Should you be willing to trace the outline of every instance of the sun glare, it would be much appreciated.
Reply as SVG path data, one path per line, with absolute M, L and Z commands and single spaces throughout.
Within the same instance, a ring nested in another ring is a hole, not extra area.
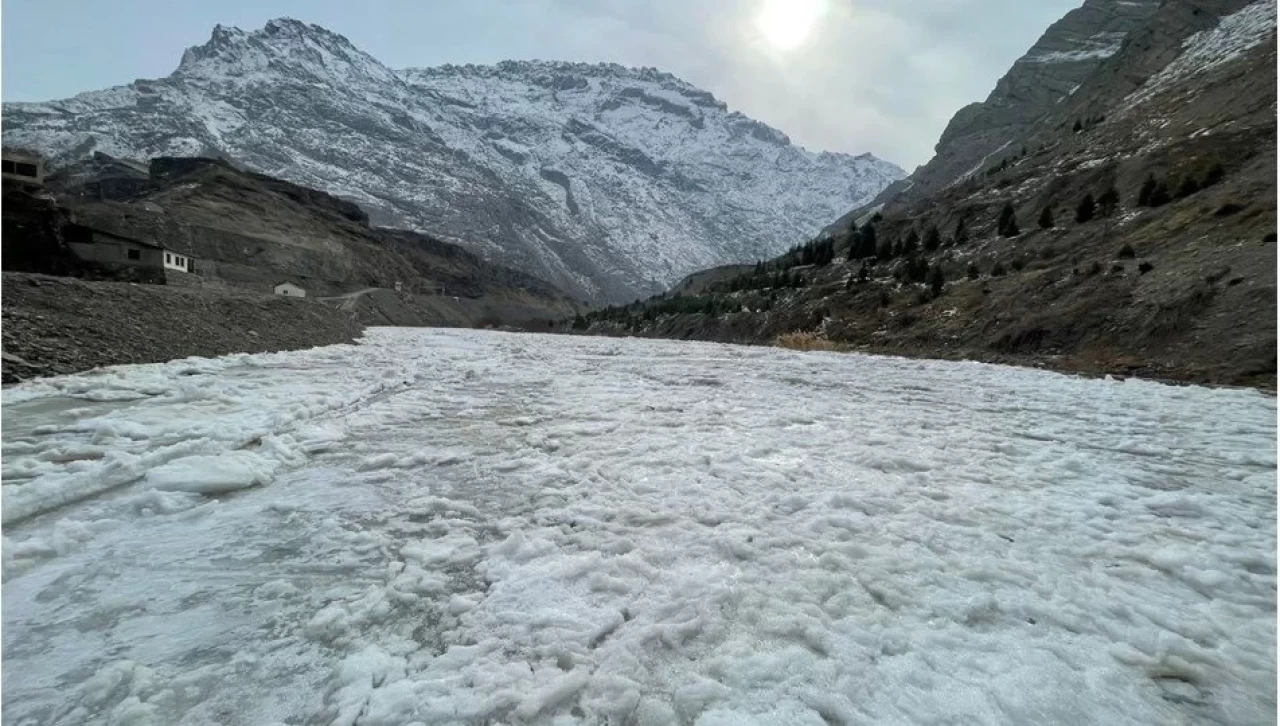
M 773 47 L 779 50 L 791 50 L 800 46 L 807 40 L 817 22 L 826 10 L 826 0 L 764 0 L 756 18 L 756 27 Z

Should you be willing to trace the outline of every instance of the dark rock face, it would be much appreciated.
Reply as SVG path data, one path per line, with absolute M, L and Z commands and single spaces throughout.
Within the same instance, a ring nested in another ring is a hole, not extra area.
M 381 224 L 422 230 L 537 276 L 581 298 L 616 301 L 649 294 L 701 267 L 770 257 L 850 207 L 865 202 L 904 172 L 869 155 L 815 154 L 793 146 L 784 134 L 729 110 L 710 94 L 660 71 L 599 64 L 528 62 L 393 71 L 324 28 L 284 19 L 253 32 L 219 26 L 205 45 L 188 50 L 171 76 L 52 102 L 4 105 L 6 143 L 30 143 L 64 165 L 99 151 L 123 158 L 214 156 L 355 202 Z

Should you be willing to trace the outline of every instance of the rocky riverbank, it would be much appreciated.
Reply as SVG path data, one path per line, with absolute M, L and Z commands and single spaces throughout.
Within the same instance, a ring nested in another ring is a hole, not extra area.
M 311 301 L 226 291 L 108 282 L 94 282 L 32 274 L 3 273 L 3 382 L 8 383 L 35 377 L 72 373 L 108 365 L 161 362 L 183 357 L 268 352 L 353 342 L 364 330 L 354 314 Z

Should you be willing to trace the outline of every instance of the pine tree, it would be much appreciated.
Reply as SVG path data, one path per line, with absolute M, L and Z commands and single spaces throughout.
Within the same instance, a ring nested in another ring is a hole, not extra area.
M 847 240 L 847 245 L 846 260 L 852 261 L 862 256 L 862 238 L 857 226 L 851 228 Z
M 993 267 L 990 273 L 992 277 L 997 277 L 1002 276 L 1006 274 L 1006 270 L 1001 263 L 997 262 Z
M 922 283 L 926 282 L 929 271 L 929 266 L 927 261 L 921 257 L 911 256 L 908 260 L 903 272 L 906 280 L 915 283 Z
M 957 222 L 954 238 L 954 245 L 961 246 L 968 242 L 968 234 L 964 219 L 960 218 Z
M 932 269 L 929 276 L 929 284 L 932 295 L 936 297 L 941 294 L 945 281 L 943 273 L 940 265 L 935 265 Z
M 977 280 L 980 276 L 980 271 L 976 264 L 970 262 L 967 268 L 967 275 L 968 279 L 973 280 Z
M 1119 194 L 1114 186 L 1109 186 L 1099 197 L 1097 201 L 1100 212 L 1102 216 L 1111 216 L 1114 212 L 1119 202 Z
M 1095 202 L 1092 194 L 1086 193 L 1078 205 L 1076 211 L 1076 219 L 1077 223 L 1085 223 L 1093 219 L 1095 212 Z
M 813 254 L 813 264 L 818 267 L 824 266 L 830 263 L 833 258 L 834 248 L 832 240 L 824 240 L 814 243 Z
M 876 258 L 881 261 L 886 261 L 891 260 L 894 256 L 894 246 L 889 240 L 885 240 L 879 243 Z
M 1001 210 L 997 226 L 997 231 L 1001 236 L 1008 237 L 1014 237 L 1020 234 L 1020 230 L 1017 223 L 1015 210 L 1011 203 L 1006 203 Z
M 902 255 L 907 256 L 913 255 L 917 250 L 919 242 L 919 235 L 913 228 L 904 241 L 901 252 Z
M 1177 189 L 1176 194 L 1176 198 L 1183 198 L 1188 197 L 1196 193 L 1200 190 L 1200 185 L 1193 177 L 1188 175 L 1183 177 Z
M 941 237 L 939 231 L 936 226 L 931 226 L 927 231 L 923 242 L 925 250 L 930 252 L 935 251 L 941 246 Z
M 864 263 L 860 269 L 857 275 L 857 281 L 861 283 L 862 282 L 866 282 L 869 278 L 869 267 Z
M 1163 181 L 1159 181 L 1151 193 L 1149 203 L 1150 207 L 1158 207 L 1168 203 L 1171 199 L 1167 185 Z
M 1141 187 L 1137 200 L 1138 205 L 1143 207 L 1152 206 L 1151 203 L 1152 196 L 1158 186 L 1158 182 L 1154 174 L 1149 174 Z
M 1076 119 L 1073 126 L 1073 133 L 1080 133 L 1083 127 L 1080 119 Z
M 1225 169 L 1221 163 L 1215 163 L 1208 171 L 1202 183 L 1202 188 L 1206 188 L 1219 182 L 1225 177 Z
M 1050 206 L 1045 206 L 1038 220 L 1038 226 L 1043 229 L 1050 229 L 1054 227 L 1054 220 Z
M 870 222 L 861 228 L 860 235 L 862 250 L 860 257 L 867 258 L 873 258 L 877 256 L 878 252 L 878 248 L 875 229 Z

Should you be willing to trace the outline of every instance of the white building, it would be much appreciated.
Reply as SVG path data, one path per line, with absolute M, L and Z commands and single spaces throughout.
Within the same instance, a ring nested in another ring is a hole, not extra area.
M 289 282 L 284 282 L 274 286 L 274 293 L 278 295 L 296 297 L 306 297 L 306 290 Z
M 165 269 L 170 269 L 183 272 L 192 272 L 192 261 L 190 257 L 182 255 L 166 250 L 164 253 L 164 261 L 163 265 Z

